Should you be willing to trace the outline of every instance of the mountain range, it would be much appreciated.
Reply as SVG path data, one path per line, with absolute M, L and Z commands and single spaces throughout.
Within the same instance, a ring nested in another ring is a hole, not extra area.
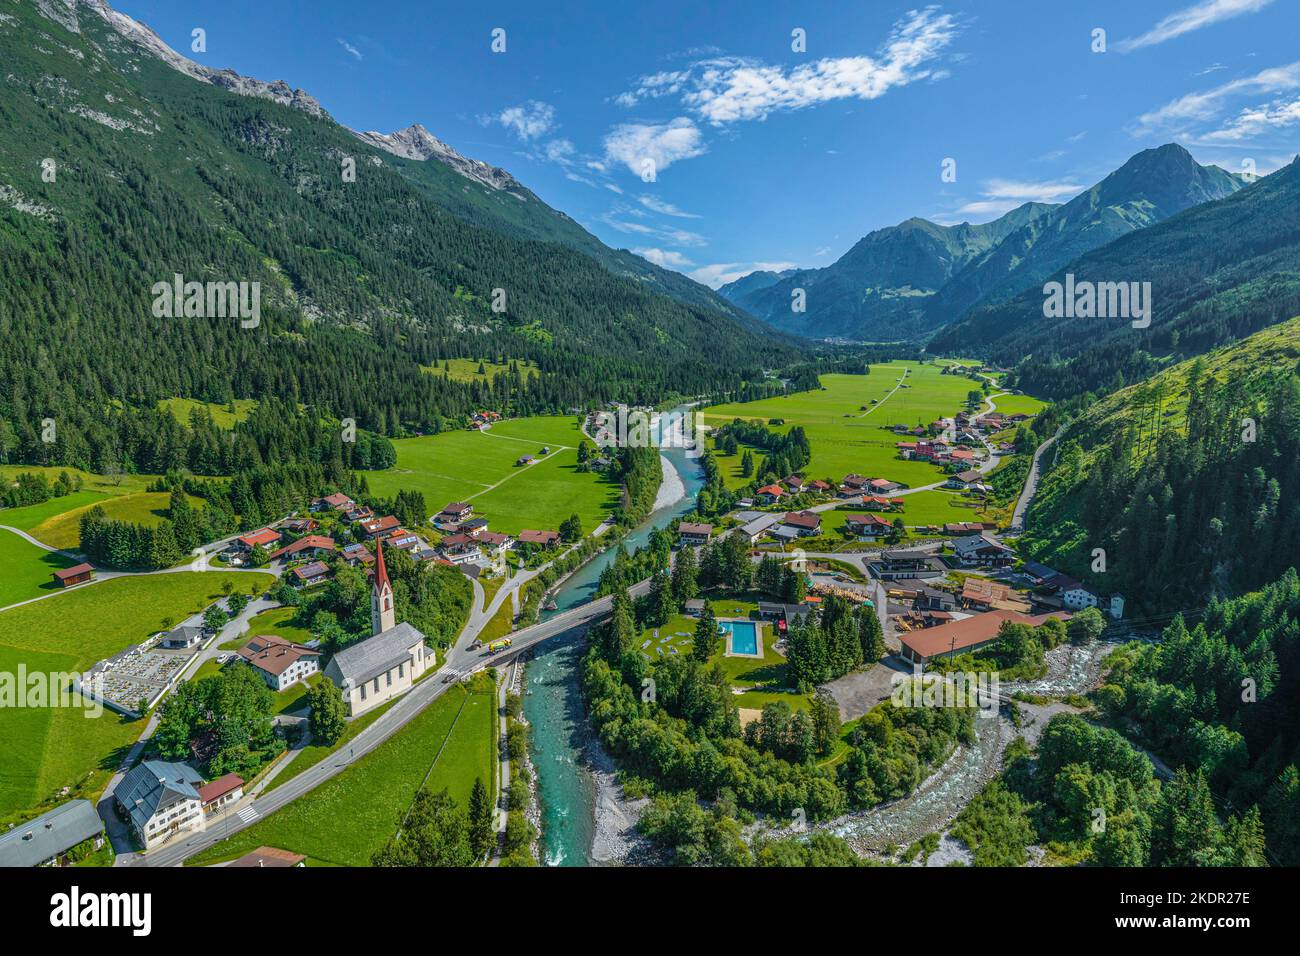
M 1037 283 L 1009 300 L 974 309 L 966 318 L 942 330 L 929 344 L 933 351 L 973 349 L 999 363 L 1018 363 L 1021 386 L 1038 394 L 1058 397 L 1128 385 L 1160 370 L 1169 360 L 1190 357 L 1300 315 L 1300 163 L 1299 159 L 1225 198 L 1197 205 L 1154 225 L 1140 229 L 1060 265 L 1042 278 L 1063 282 L 1067 274 L 1092 282 L 1150 282 L 1152 311 L 1148 328 L 1137 328 L 1122 319 L 1045 318 L 1043 289 Z
M 836 262 L 826 268 L 750 275 L 720 288 L 721 294 L 774 326 L 809 337 L 885 341 L 929 335 L 982 306 L 992 305 L 1042 282 L 1043 278 L 1078 256 L 1192 207 L 1231 195 L 1245 184 L 1242 179 L 1217 167 L 1199 165 L 1183 147 L 1171 144 L 1140 152 L 1100 182 L 1063 205 L 1027 203 L 986 224 L 940 225 L 918 217 L 868 234 Z M 792 292 L 804 289 L 806 308 L 802 313 L 791 310 Z
M 214 401 L 274 394 L 381 431 L 433 428 L 485 400 L 474 388 L 427 372 L 447 356 L 518 358 L 536 363 L 540 374 L 513 383 L 511 396 L 493 396 L 523 411 L 562 410 L 594 400 L 646 401 L 747 387 L 803 354 L 712 290 L 622 250 L 611 249 L 503 171 L 463 156 L 416 124 L 394 134 L 356 133 L 336 123 L 309 93 L 199 65 L 172 51 L 150 29 L 97 0 L 0 0 L 0 56 L 5 63 L 0 113 L 0 302 L 6 341 L 0 352 L 0 417 L 29 425 L 33 409 L 57 410 L 90 435 L 96 410 L 110 404 L 146 408 L 172 395 Z M 151 314 L 151 287 L 180 273 L 188 280 L 260 283 L 262 319 L 257 328 L 197 319 L 161 322 Z

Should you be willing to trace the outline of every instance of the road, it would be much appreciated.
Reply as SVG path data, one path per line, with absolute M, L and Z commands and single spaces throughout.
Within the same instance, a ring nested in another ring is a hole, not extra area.
M 1034 497 L 1041 475 L 1041 467 L 1040 463 L 1043 455 L 1058 439 L 1065 427 L 1064 423 L 1056 433 L 1041 444 L 1036 450 L 1033 457 L 1029 474 L 1024 487 L 1014 509 L 1012 519 L 1008 530 L 1014 533 L 1022 533 L 1028 508 Z

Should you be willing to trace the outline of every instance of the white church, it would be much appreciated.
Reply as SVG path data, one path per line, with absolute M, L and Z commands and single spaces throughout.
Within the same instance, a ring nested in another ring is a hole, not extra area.
M 422 674 L 436 663 L 436 653 L 425 644 L 424 634 L 408 623 L 395 624 L 395 606 L 392 586 L 387 574 L 381 541 L 377 547 L 377 559 L 372 591 L 372 637 L 338 651 L 323 672 L 341 691 L 351 717 L 363 713 L 389 700 L 409 688 Z

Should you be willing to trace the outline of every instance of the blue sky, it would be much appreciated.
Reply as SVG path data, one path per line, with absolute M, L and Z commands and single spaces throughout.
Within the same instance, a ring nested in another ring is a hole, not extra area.
M 465 154 L 506 168 L 550 204 L 574 217 L 610 245 L 625 247 L 715 286 L 759 267 L 826 266 L 869 231 L 917 215 L 943 222 L 986 221 L 1025 200 L 1065 201 L 1141 149 L 1176 140 L 1200 159 L 1239 172 L 1247 159 L 1264 175 L 1300 153 L 1300 13 L 1294 0 L 1098 0 L 1085 5 L 1027 0 L 970 0 L 920 7 L 903 2 L 691 3 L 576 2 L 463 4 L 338 0 L 116 0 L 115 7 L 153 27 L 171 46 L 201 62 L 305 89 L 345 126 L 387 132 L 418 122 Z M 191 29 L 207 30 L 207 52 L 190 52 Z M 505 52 L 491 51 L 496 28 L 504 29 Z M 944 159 L 955 160 L 955 182 L 942 177 Z M 804 50 L 795 50 L 795 30 L 803 30 Z

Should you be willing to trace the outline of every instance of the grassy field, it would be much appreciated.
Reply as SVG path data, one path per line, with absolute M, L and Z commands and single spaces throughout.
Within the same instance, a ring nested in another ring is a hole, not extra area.
M 30 672 L 78 672 L 161 629 L 163 617 L 181 621 L 221 596 L 222 581 L 237 575 L 179 573 L 135 576 L 105 581 L 45 600 L 0 612 L 0 671 L 14 672 L 21 663 Z M 80 708 L 0 708 L 0 819 L 53 797 L 60 787 L 73 787 L 75 793 L 94 795 L 120 761 L 122 749 L 135 740 L 144 725 L 107 712 L 92 719 Z
M 53 571 L 70 566 L 73 562 L 59 555 L 45 551 L 9 531 L 0 531 L 0 608 L 47 593 L 55 592 L 61 588 L 52 578 Z
M 158 477 L 154 475 L 135 475 L 103 476 L 72 467 L 0 464 L 0 483 L 11 484 L 16 480 L 17 475 L 24 473 L 39 473 L 44 475 L 52 485 L 62 472 L 67 472 L 70 477 L 80 477 L 83 484 L 82 491 L 92 491 L 111 496 L 127 494 L 138 491 L 143 491 Z
M 869 376 L 830 374 L 821 376 L 823 389 L 753 402 L 704 408 L 705 421 L 714 426 L 736 418 L 761 420 L 784 419 L 783 431 L 796 424 L 803 426 L 811 443 L 812 461 L 803 471 L 807 477 L 839 480 L 852 471 L 870 477 L 883 477 L 914 487 L 931 483 L 941 478 L 941 470 L 932 464 L 899 460 L 896 446 L 901 437 L 881 426 L 926 424 L 962 410 L 968 393 L 978 385 L 965 377 L 941 375 L 941 365 L 899 361 L 872 366 Z M 745 483 L 736 473 L 741 452 L 733 461 L 724 456 L 720 461 L 733 486 Z
M 307 745 L 295 756 L 291 758 L 288 765 L 268 783 L 263 792 L 267 792 L 285 783 L 330 755 L 344 748 L 362 731 L 389 709 L 395 701 L 390 701 L 348 722 L 343 736 L 332 745 L 316 744 Z
M 492 689 L 471 693 L 457 685 L 433 702 L 407 726 L 354 765 L 258 823 L 188 860 L 187 865 L 205 865 L 232 859 L 266 844 L 306 855 L 311 863 L 322 865 L 365 866 L 391 837 L 421 785 L 437 790 L 447 789 L 464 809 L 476 777 L 490 786 L 494 775 L 496 702 Z
M 476 381 L 490 382 L 496 375 L 509 370 L 509 363 L 482 362 L 484 373 L 479 373 L 480 360 L 474 359 L 459 358 L 447 360 L 434 366 L 422 366 L 423 370 L 429 373 L 441 376 L 445 371 L 453 381 Z M 526 379 L 530 372 L 536 372 L 538 368 L 537 363 L 519 359 L 518 364 L 521 374 Z
M 108 498 L 52 515 L 28 530 L 37 539 L 53 547 L 74 550 L 79 547 L 79 523 L 83 514 L 96 504 L 103 508 L 108 518 L 140 524 L 156 525 L 166 517 L 170 495 L 163 492 L 136 492 L 112 498 Z M 191 496 L 189 500 L 194 507 L 200 508 L 204 506 L 203 500 Z
M 233 412 L 229 405 L 216 403 L 207 403 L 193 399 L 179 397 L 162 400 L 157 404 L 159 408 L 170 412 L 182 424 L 188 426 L 191 412 L 194 408 L 206 409 L 211 413 L 214 423 L 220 428 L 231 429 L 239 422 L 246 420 L 258 403 L 255 399 L 234 399 L 233 404 Z
M 248 630 L 238 638 L 220 645 L 222 650 L 235 650 L 244 645 L 250 638 L 258 636 L 277 636 L 295 643 L 306 643 L 314 637 L 309 630 L 288 623 L 294 618 L 298 611 L 296 607 L 279 607 L 260 613 L 251 619 Z
M 1045 408 L 1047 403 L 1028 395 L 1003 394 L 993 398 L 997 411 L 1007 414 L 1019 414 L 1036 415 Z
M 373 493 L 391 498 L 401 489 L 420 490 L 432 514 L 452 501 L 466 501 L 489 520 L 491 530 L 515 533 L 524 528 L 558 530 L 559 524 L 575 512 L 582 518 L 584 532 L 592 530 L 619 502 L 620 488 L 596 473 L 577 473 L 577 446 L 582 437 L 574 417 L 550 416 L 500 422 L 486 432 L 458 431 L 396 441 L 397 465 L 390 470 L 364 472 Z M 549 446 L 552 453 L 527 466 L 516 466 L 516 459 L 525 454 L 537 455 L 543 446 Z

